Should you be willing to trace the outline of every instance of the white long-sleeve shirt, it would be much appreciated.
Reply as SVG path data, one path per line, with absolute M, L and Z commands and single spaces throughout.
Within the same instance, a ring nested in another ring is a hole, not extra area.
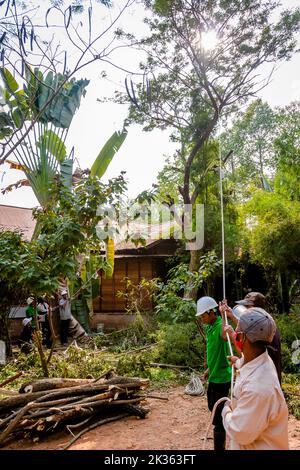
M 59 303 L 60 319 L 63 320 L 68 320 L 72 318 L 71 311 L 71 306 L 70 301 L 71 300 L 62 298 L 63 299 L 60 299 Z
M 266 352 L 244 365 L 241 363 L 241 367 L 238 371 L 237 378 L 233 393 L 233 398 L 231 403 L 226 403 L 222 411 L 223 423 L 226 432 L 230 439 L 230 450 L 288 450 L 288 410 L 278 379 L 274 364 Z

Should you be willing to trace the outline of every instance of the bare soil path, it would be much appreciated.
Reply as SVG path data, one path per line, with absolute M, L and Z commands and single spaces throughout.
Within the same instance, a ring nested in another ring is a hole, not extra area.
M 189 396 L 184 393 L 184 387 L 174 386 L 166 390 L 159 390 L 151 393 L 169 398 L 168 402 L 149 398 L 145 405 L 151 409 L 146 420 L 131 417 L 101 426 L 85 434 L 68 449 L 73 450 L 201 450 L 204 436 L 209 420 L 210 415 L 207 409 L 206 397 Z M 62 432 L 47 437 L 44 441 L 34 443 L 30 440 L 22 440 L 10 443 L 3 449 L 12 450 L 59 450 L 72 439 L 72 435 L 67 432 Z M 289 420 L 289 427 L 290 449 L 300 450 L 300 422 L 291 416 Z M 207 443 L 207 449 L 212 449 L 212 431 Z

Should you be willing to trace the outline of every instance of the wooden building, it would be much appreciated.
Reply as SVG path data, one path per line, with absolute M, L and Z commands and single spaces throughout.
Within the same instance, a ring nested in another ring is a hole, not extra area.
M 118 293 L 128 293 L 128 289 L 126 289 L 126 279 L 130 280 L 132 284 L 137 285 L 144 279 L 149 280 L 158 277 L 164 279 L 167 273 L 168 268 L 165 262 L 167 258 L 174 255 L 176 248 L 176 241 L 172 239 L 163 239 L 161 240 L 147 240 L 146 246 L 137 247 L 132 243 L 121 243 L 116 246 L 114 273 L 112 279 L 106 279 L 104 273 L 101 277 L 99 284 L 99 295 L 94 300 L 93 306 L 94 310 L 94 316 L 92 322 L 92 327 L 96 328 L 97 323 L 103 323 L 106 328 L 121 327 L 134 319 L 134 316 L 127 313 L 129 307 L 127 295 L 123 296 Z M 152 300 L 145 294 L 142 304 L 143 309 L 151 310 L 153 306 Z

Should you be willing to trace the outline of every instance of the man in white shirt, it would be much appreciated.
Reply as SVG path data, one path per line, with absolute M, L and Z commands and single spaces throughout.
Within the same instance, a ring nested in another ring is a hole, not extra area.
M 51 348 L 52 342 L 51 337 L 51 333 L 49 321 L 49 306 L 48 304 L 43 297 L 38 297 L 37 302 L 38 302 L 37 307 L 38 319 L 40 326 L 41 331 L 42 329 L 43 340 L 43 344 L 45 344 L 47 348 Z
M 61 345 L 65 345 L 67 344 L 68 336 L 68 332 L 70 321 L 72 317 L 71 312 L 71 304 L 66 290 L 65 290 L 61 292 L 62 297 L 59 302 L 60 322 L 60 335 Z
M 288 410 L 279 382 L 275 366 L 268 354 L 266 347 L 273 339 L 276 329 L 275 322 L 267 312 L 260 308 L 253 307 L 247 310 L 247 314 L 241 315 L 235 333 L 235 345 L 242 351 L 243 357 L 238 362 L 237 377 L 233 392 L 233 399 L 226 402 L 222 412 L 223 424 L 230 441 L 230 450 L 288 450 Z M 233 357 L 231 362 L 235 362 L 237 358 Z

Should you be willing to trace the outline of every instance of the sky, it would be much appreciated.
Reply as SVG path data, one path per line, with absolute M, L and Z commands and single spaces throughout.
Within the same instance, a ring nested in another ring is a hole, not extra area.
M 124 90 L 124 81 L 126 73 L 110 68 L 106 68 L 107 78 L 101 78 L 101 71 L 105 68 L 98 63 L 87 69 L 83 69 L 77 77 L 92 79 L 87 88 L 87 93 L 72 122 L 67 141 L 69 151 L 74 144 L 75 150 L 75 155 L 79 162 L 82 169 L 89 168 L 102 147 L 113 132 L 122 128 L 127 112 L 127 106 L 110 103 L 101 103 L 96 99 L 112 95 L 115 89 Z M 128 182 L 128 197 L 134 197 L 144 190 L 149 189 L 156 180 L 158 172 L 163 168 L 165 156 L 173 154 L 175 147 L 169 140 L 169 133 L 156 130 L 150 132 L 143 132 L 141 126 L 131 124 L 126 140 L 110 165 L 103 181 L 118 176 L 122 170 L 126 171 L 125 177 Z M 284 106 L 295 100 L 300 100 L 300 54 L 296 54 L 289 62 L 280 64 L 267 88 L 261 91 L 259 96 L 273 106 Z M 32 207 L 39 205 L 31 189 L 27 187 L 15 190 L 5 195 L 0 194 L 0 204 L 14 205 L 21 207 Z M 142 20 L 144 14 L 141 5 L 133 5 L 122 18 L 121 25 L 128 31 L 133 31 L 138 34 L 142 34 L 144 26 Z M 127 51 L 123 49 L 114 57 L 118 62 L 130 70 L 136 70 L 140 58 L 135 51 Z M 0 166 L 0 187 L 5 187 L 23 177 L 22 171 L 10 170 L 7 164 Z M 283 0 L 283 6 L 287 8 L 299 6 L 299 0 Z M 42 0 L 42 6 L 47 7 L 48 1 Z M 121 0 L 116 3 L 123 4 Z

